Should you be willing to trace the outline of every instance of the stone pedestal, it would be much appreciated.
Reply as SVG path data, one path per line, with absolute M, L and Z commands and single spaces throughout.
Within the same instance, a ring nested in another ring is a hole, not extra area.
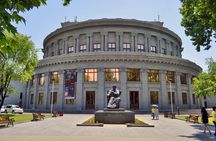
M 109 124 L 121 124 L 130 123 L 134 123 L 135 119 L 135 113 L 132 111 L 126 110 L 119 108 L 121 109 L 108 109 L 100 110 L 95 112 L 95 121 L 100 123 Z

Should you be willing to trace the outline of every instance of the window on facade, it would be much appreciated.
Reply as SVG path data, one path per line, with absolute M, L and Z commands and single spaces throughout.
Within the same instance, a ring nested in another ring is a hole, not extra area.
M 172 82 L 170 83 L 175 83 L 175 72 L 171 71 L 167 71 L 166 76 L 166 82 L 168 83 Z
M 156 46 L 151 46 L 150 49 L 151 54 L 152 53 L 156 53 Z
M 183 104 L 187 104 L 187 93 L 182 93 L 182 102 Z
M 151 99 L 151 104 L 159 104 L 158 91 L 150 91 L 150 99 L 151 97 L 150 101 Z
M 114 43 L 108 43 L 108 51 L 116 51 L 116 44 Z
M 123 43 L 123 51 L 131 51 L 131 44 L 129 43 Z
M 119 69 L 117 68 L 106 68 L 105 71 L 105 81 L 119 81 Z
M 165 55 L 166 55 L 166 49 L 164 48 L 162 48 L 161 53 Z
M 50 74 L 51 76 L 50 83 L 54 83 L 52 82 L 56 83 L 59 83 L 59 73 L 57 72 L 51 72 Z
M 196 104 L 196 98 L 195 94 L 192 94 L 193 105 L 194 104 Z
M 50 105 L 52 103 L 53 104 L 57 104 L 57 92 L 53 92 L 53 93 L 51 91 L 50 96 Z M 53 94 L 53 96 L 51 95 Z
M 65 99 L 65 103 L 68 105 L 70 105 L 74 104 L 74 99 Z
M 39 95 L 38 100 L 38 104 L 42 105 L 44 102 L 44 93 L 39 93 L 38 97 Z
M 88 82 L 97 81 L 97 69 L 84 69 L 84 81 Z
M 59 55 L 62 55 L 63 53 L 63 49 L 59 49 L 58 52 Z
M 84 52 L 88 49 L 87 48 L 86 44 L 82 44 L 81 46 L 80 44 L 80 52 Z
M 73 46 L 69 46 L 68 48 L 68 52 L 69 54 L 75 52 L 75 50 Z
M 93 50 L 94 52 L 101 51 L 101 44 L 99 43 L 94 43 L 93 46 Z
M 148 82 L 159 82 L 159 70 L 148 70 Z
M 45 83 L 45 74 L 43 73 L 39 75 L 39 85 L 44 85 Z
M 172 104 L 175 104 L 175 93 L 173 91 L 172 94 Z M 169 91 L 168 93 L 168 101 L 170 105 L 171 103 L 171 93 Z
M 34 100 L 34 94 L 31 94 L 30 99 L 30 104 L 33 104 Z
M 140 81 L 140 69 L 136 69 L 130 68 L 129 70 L 128 68 L 127 76 L 127 80 L 130 81 Z
M 138 52 L 144 52 L 145 51 L 144 44 L 138 44 L 137 46 Z
M 187 84 L 187 75 L 184 73 L 182 73 L 180 77 L 181 83 L 182 84 Z

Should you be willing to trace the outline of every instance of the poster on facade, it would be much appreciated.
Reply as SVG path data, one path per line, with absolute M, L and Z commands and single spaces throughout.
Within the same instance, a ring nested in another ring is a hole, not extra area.
M 75 69 L 70 69 L 72 70 L 65 70 L 65 86 L 64 93 L 65 99 L 75 99 L 76 95 L 75 96 L 76 92 L 76 86 L 75 84 L 77 80 L 77 74 Z

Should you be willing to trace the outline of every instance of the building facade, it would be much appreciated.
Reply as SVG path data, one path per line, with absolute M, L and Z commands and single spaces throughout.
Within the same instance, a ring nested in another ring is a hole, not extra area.
M 192 88 L 192 78 L 196 76 L 201 70 L 199 66 L 192 62 L 182 58 L 182 42 L 179 36 L 170 30 L 164 27 L 162 22 L 154 21 L 155 22 L 142 21 L 130 19 L 100 19 L 96 20 L 89 20 L 81 22 L 68 22 L 62 23 L 62 27 L 49 34 L 45 39 L 43 49 L 44 57 L 39 63 L 36 69 L 36 72 L 31 82 L 29 82 L 24 104 L 26 109 L 32 109 L 42 111 L 49 111 L 53 105 L 53 110 L 69 112 L 80 111 L 96 110 L 105 108 L 107 104 L 106 92 L 114 85 L 122 91 L 121 100 L 121 108 L 143 111 L 149 111 L 152 104 L 157 104 L 161 110 L 169 110 L 172 102 L 174 108 L 178 107 L 187 109 L 190 108 L 198 108 L 200 103 L 195 97 Z

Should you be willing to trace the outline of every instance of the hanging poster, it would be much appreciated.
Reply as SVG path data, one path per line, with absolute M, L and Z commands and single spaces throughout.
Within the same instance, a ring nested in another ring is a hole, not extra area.
M 76 86 L 75 84 L 77 80 L 77 73 L 75 69 L 70 69 L 72 70 L 65 70 L 65 86 L 64 93 L 65 99 L 75 99 L 76 95 Z

